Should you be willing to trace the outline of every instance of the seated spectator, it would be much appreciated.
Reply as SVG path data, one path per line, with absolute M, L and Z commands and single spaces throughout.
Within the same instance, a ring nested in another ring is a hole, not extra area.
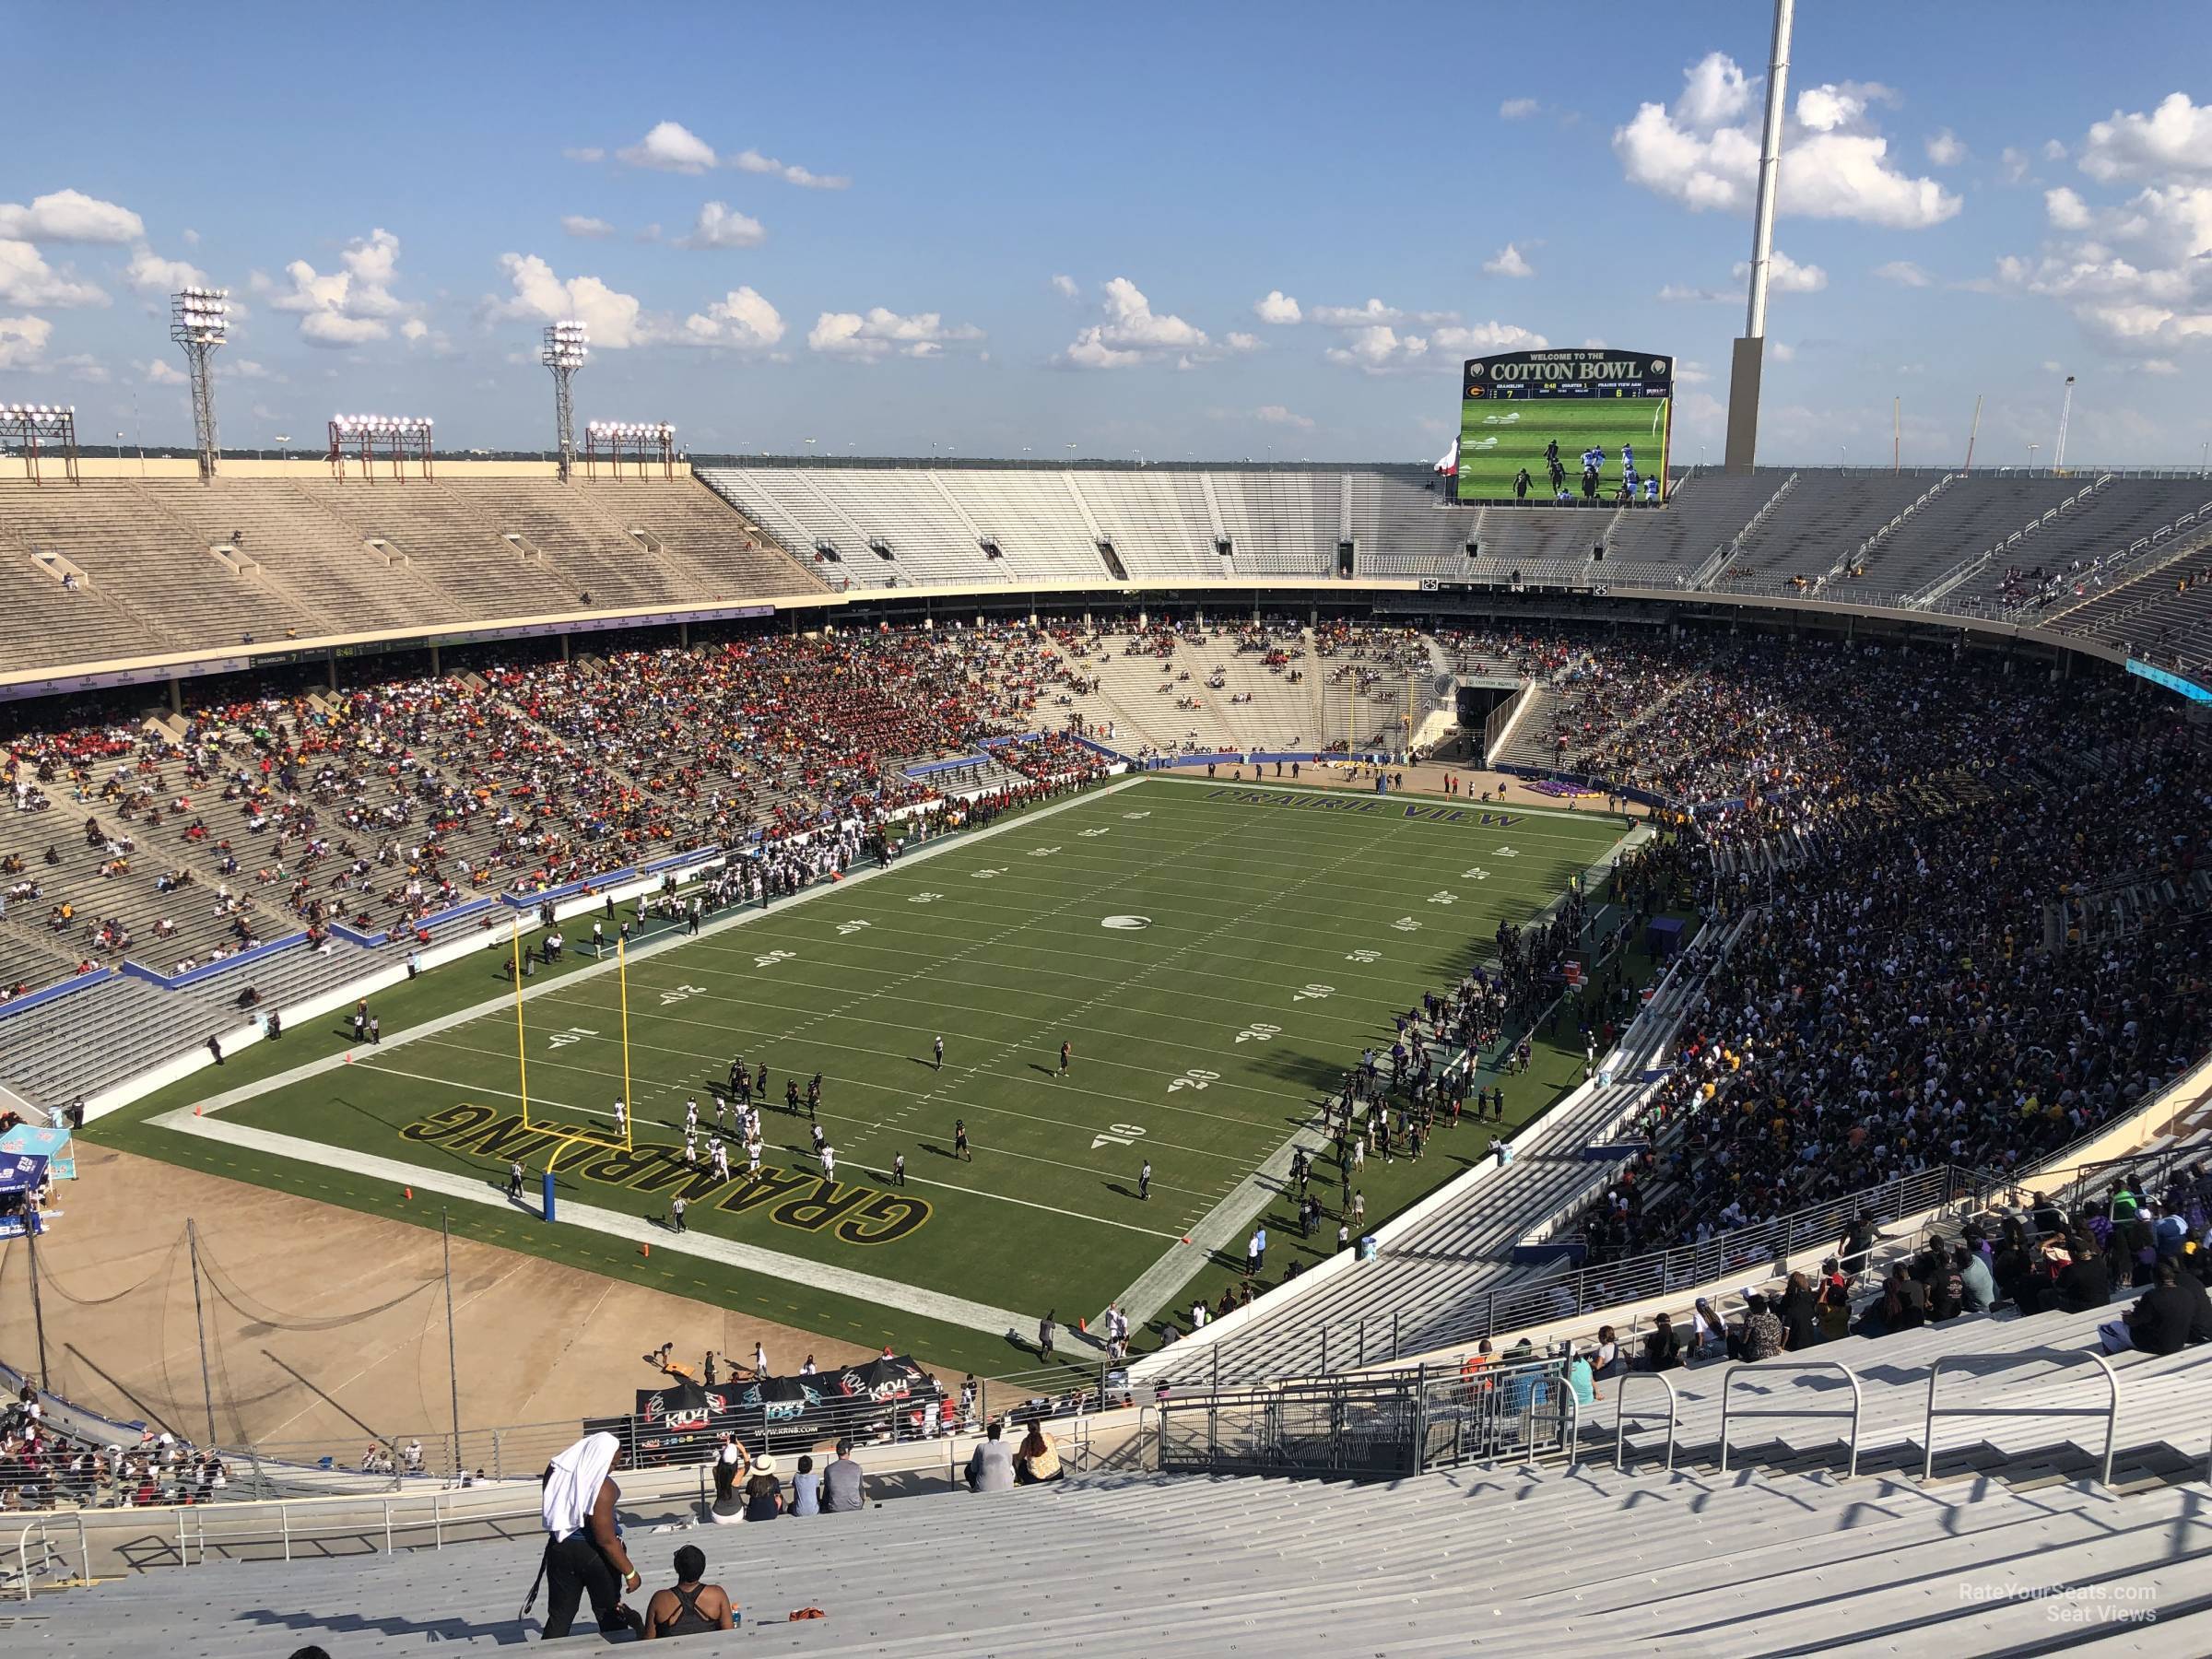
M 1015 1457 L 1016 1480 L 1018 1485 L 1043 1484 L 1060 1480 L 1064 1473 L 1055 1445 L 1040 1420 L 1032 1422 Z
M 2100 1324 L 2099 1334 L 2103 1351 L 2109 1355 L 2133 1350 L 2159 1355 L 2177 1353 L 2188 1343 L 2196 1316 L 2195 1299 L 2180 1286 L 2178 1269 L 2171 1263 L 2159 1263 L 2154 1269 L 2154 1286 L 2117 1320 Z
M 1594 1382 L 1602 1382 L 1625 1374 L 1630 1369 L 1628 1357 L 1621 1351 L 1614 1327 L 1608 1324 L 1599 1326 L 1597 1344 L 1590 1355 Z
M 773 1455 L 763 1453 L 752 1461 L 750 1477 L 745 1486 L 745 1517 L 747 1522 L 773 1520 L 784 1512 L 784 1500 L 777 1476 L 777 1464 Z
M 1954 1264 L 1959 1277 L 1963 1307 L 1970 1312 L 1988 1312 L 1996 1302 L 1996 1288 L 1990 1264 L 1979 1251 L 1964 1242 L 1955 1248 Z
M 647 1640 L 735 1630 L 742 1618 L 739 1610 L 719 1584 L 702 1583 L 706 1567 L 704 1553 L 698 1546 L 686 1545 L 675 1551 L 674 1563 L 677 1583 L 655 1593 L 646 1606 L 643 1636 Z
M 803 1454 L 798 1459 L 793 1482 L 792 1501 L 788 1513 L 795 1517 L 812 1517 L 819 1514 L 820 1477 L 815 1470 L 813 1457 Z
M 866 1507 L 864 1472 L 852 1456 L 853 1441 L 846 1437 L 837 1441 L 835 1457 L 823 1473 L 822 1507 L 827 1513 L 858 1512 Z
M 1729 1347 L 1727 1334 L 1724 1323 L 1712 1308 L 1707 1299 L 1699 1297 L 1695 1302 L 1692 1312 L 1691 1331 L 1686 1356 L 1688 1361 L 1694 1362 L 1720 1353 Z
M 1009 1449 L 1003 1441 L 1003 1423 L 994 1420 L 987 1429 L 985 1441 L 976 1446 L 966 1468 L 965 1478 L 971 1491 L 979 1493 L 1012 1490 L 1017 1484 L 1015 1471 Z
M 1803 1272 L 1793 1272 L 1774 1310 L 1782 1325 L 1783 1347 L 1787 1352 L 1801 1353 L 1822 1341 L 1825 1335 L 1820 1322 L 1818 1300 Z
M 1659 1373 L 1679 1368 L 1683 1365 L 1682 1340 L 1673 1326 L 1670 1314 L 1662 1311 L 1655 1317 L 1654 1328 L 1643 1339 L 1643 1370 Z
M 1756 1361 L 1770 1359 L 1780 1353 L 1783 1347 L 1783 1333 L 1781 1322 L 1770 1309 L 1764 1295 L 1754 1293 L 1746 1297 L 1744 1317 L 1729 1334 L 1727 1343 L 1729 1358 L 1744 1361 Z

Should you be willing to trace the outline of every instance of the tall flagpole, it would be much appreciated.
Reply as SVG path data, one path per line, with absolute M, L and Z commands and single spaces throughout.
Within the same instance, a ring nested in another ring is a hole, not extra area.
M 457 1482 L 462 1477 L 461 1434 L 457 1370 L 457 1357 L 451 1265 L 450 1212 L 441 1206 L 441 1236 L 446 1316 L 448 1327 L 449 1363 L 449 1380 L 451 1387 L 453 1477 Z
M 195 1307 L 195 1323 L 203 1377 L 204 1396 L 208 1428 L 207 1448 L 213 1451 L 218 1442 L 214 1411 L 201 1291 L 195 1222 L 188 1217 L 187 1227 Z

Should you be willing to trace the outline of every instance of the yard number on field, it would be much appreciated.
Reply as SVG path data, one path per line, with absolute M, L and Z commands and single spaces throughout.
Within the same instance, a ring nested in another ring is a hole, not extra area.
M 1406 933 L 1410 933 L 1420 929 L 1422 924 L 1409 915 L 1399 919 L 1391 924 L 1395 930 Z
M 562 1031 L 552 1034 L 549 1039 L 549 1046 L 555 1049 L 574 1044 L 584 1038 L 599 1035 L 594 1029 L 572 1027 Z
M 1092 1150 L 1109 1144 L 1126 1146 L 1132 1145 L 1135 1138 L 1143 1136 L 1147 1132 L 1143 1127 L 1132 1124 L 1117 1123 L 1111 1125 L 1110 1132 L 1102 1132 L 1095 1135 L 1092 1144 Z
M 1096 838 L 1110 834 L 1110 830 L 1105 827 L 1098 827 L 1082 830 L 1078 832 L 1083 838 Z
M 1331 995 L 1335 988 L 1332 985 L 1318 983 L 1308 983 L 1293 995 L 1293 1002 L 1324 999 Z
M 945 896 L 940 893 L 933 891 L 924 891 L 912 895 L 908 901 L 912 904 L 929 904 L 939 900 Z
M 869 928 L 872 924 L 863 919 L 853 919 L 838 924 L 837 930 L 839 935 L 843 936 Z
M 1463 872 L 1463 879 L 1466 879 L 1477 881 L 1487 880 L 1490 874 L 1486 870 L 1477 866 Z
M 664 990 L 660 994 L 660 1003 L 664 1007 L 679 1004 L 694 996 L 707 994 L 706 988 L 687 984 L 680 984 Z M 759 965 L 766 965 L 764 959 Z
M 1171 1080 L 1168 1088 L 1171 1091 L 1187 1088 L 1204 1090 L 1211 1082 L 1219 1080 L 1221 1075 L 1215 1071 L 1194 1068 Z
M 993 879 L 1006 873 L 1004 867 L 979 868 L 971 873 L 971 877 L 977 879 Z
M 1259 1022 L 1249 1026 L 1238 1033 L 1235 1041 L 1240 1044 L 1248 1041 L 1269 1041 L 1281 1033 L 1282 1029 L 1279 1025 Z
M 1149 810 L 1136 810 L 1124 813 L 1123 817 L 1124 820 L 1140 820 L 1147 818 L 1150 815 Z
M 1450 905 L 1457 902 L 1457 895 L 1448 890 L 1441 890 L 1430 896 L 1427 901 L 1433 905 Z
M 782 962 L 795 959 L 797 953 L 785 949 L 775 949 L 755 956 L 755 967 L 763 969 L 772 967 Z
M 1377 950 L 1362 948 L 1354 950 L 1347 954 L 1346 960 L 1363 964 L 1371 964 L 1381 959 L 1381 953 Z
M 1029 854 L 1033 858 L 1041 858 L 1053 855 L 1062 850 L 1058 845 L 1053 846 L 1041 846 L 1030 849 Z

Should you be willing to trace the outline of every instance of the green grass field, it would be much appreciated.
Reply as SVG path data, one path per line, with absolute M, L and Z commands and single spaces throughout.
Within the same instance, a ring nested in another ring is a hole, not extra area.
M 560 1198 L 656 1218 L 685 1191 L 690 1230 L 998 1307 L 1092 1316 L 1158 1263 L 1182 1278 L 1219 1277 L 1182 1238 L 1278 1148 L 1369 1042 L 1388 1043 L 1392 1014 L 1488 955 L 1497 923 L 1532 915 L 1614 845 L 1624 825 L 1591 813 L 1491 812 L 1430 799 L 1149 779 L 939 850 L 630 962 L 627 977 L 633 1149 L 563 1143 L 523 1125 L 512 1001 L 437 1033 L 396 1041 L 401 1027 L 500 996 L 506 983 L 491 951 L 380 998 L 388 1040 L 347 1065 L 225 1110 L 220 1121 L 310 1138 L 335 1149 L 327 1167 L 229 1147 L 145 1122 L 153 1113 L 344 1045 L 337 1017 L 95 1127 L 97 1139 L 363 1207 L 406 1209 L 346 1170 L 354 1150 L 503 1186 L 511 1156 L 539 1171 L 557 1153 Z M 636 1264 L 633 1247 L 522 1212 L 458 1204 L 455 1226 L 490 1240 L 761 1312 L 803 1328 L 891 1341 L 948 1362 L 1006 1367 L 1003 1343 L 779 1279 L 767 1286 L 719 1265 Z M 625 1073 L 617 975 L 570 969 L 541 982 L 524 1016 L 532 1118 L 606 1138 Z M 724 1184 L 681 1160 L 685 1098 L 702 1104 L 735 1053 L 770 1068 L 765 1180 L 748 1183 L 740 1145 Z M 1370 1225 L 1480 1158 L 1483 1131 L 1437 1135 L 1429 1158 L 1364 1171 Z M 1535 1066 L 1509 1085 L 1509 1123 L 1526 1122 L 1579 1077 L 1578 1053 L 1538 1048 Z M 822 1181 L 805 1119 L 782 1111 L 785 1080 L 818 1072 L 837 1181 Z M 1272 1220 L 1271 1277 L 1296 1249 L 1317 1260 L 1334 1240 L 1300 1246 L 1287 1211 Z M 955 1118 L 968 1124 L 972 1161 L 953 1157 Z M 1154 1166 L 1150 1201 L 1135 1196 L 1139 1161 Z M 1054 1077 L 1062 1041 L 1076 1051 L 1071 1077 Z M 889 1175 L 898 1152 L 908 1159 L 903 1189 Z
M 1581 451 L 1595 442 L 1606 450 L 1606 462 L 1601 472 L 1601 497 L 1610 500 L 1621 482 L 1620 452 L 1624 441 L 1634 448 L 1640 477 L 1661 474 L 1667 400 L 1634 398 L 1550 399 L 1538 397 L 1520 399 L 1463 399 L 1463 424 L 1455 496 L 1460 500 L 1511 500 L 1514 477 L 1525 465 L 1535 483 L 1529 500 L 1549 498 L 1545 447 L 1556 438 L 1567 474 L 1567 487 L 1581 499 Z

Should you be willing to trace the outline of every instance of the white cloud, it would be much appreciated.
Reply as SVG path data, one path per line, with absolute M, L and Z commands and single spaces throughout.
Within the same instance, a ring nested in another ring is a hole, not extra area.
M 1875 268 L 1873 274 L 1878 278 L 1907 288 L 1925 288 L 1931 285 L 1932 279 L 1924 269 L 1912 261 L 1899 260 L 1888 262 Z
M 1677 358 L 1675 366 L 1675 378 L 1677 382 L 1688 385 L 1709 383 L 1712 375 L 1702 364 L 1696 361 Z
M 1966 145 L 1947 127 L 1939 131 L 1925 141 L 1925 153 L 1931 164 L 1943 167 L 1955 166 L 1965 159 L 1968 153 Z
M 1228 350 L 1233 353 L 1246 353 L 1263 349 L 1265 344 L 1260 337 L 1247 332 L 1230 331 L 1224 335 L 1223 344 Z
M 0 317 L 0 369 L 22 369 L 31 367 L 40 361 L 52 332 L 52 323 L 42 318 L 32 316 Z
M 1999 152 L 2000 175 L 2006 183 L 2019 183 L 2027 177 L 2029 171 L 2029 159 L 2024 152 L 2014 147 L 2006 147 Z
M 2087 229 L 2091 223 L 2091 215 L 2082 197 L 2071 188 L 2062 186 L 2045 192 L 2046 216 L 2054 228 L 2064 230 L 2076 231 Z
M 75 280 L 71 274 L 53 270 L 32 242 L 0 239 L 0 303 L 32 308 L 68 309 L 109 304 L 109 297 L 98 287 Z
M 1430 336 L 1431 344 L 1439 349 L 1453 352 L 1544 349 L 1549 343 L 1545 336 L 1520 326 L 1491 321 L 1466 326 L 1446 326 L 1436 329 Z
M 680 124 L 664 120 L 653 126 L 639 143 L 616 151 L 617 159 L 632 167 L 692 174 L 702 172 L 718 165 L 714 149 Z
M 1079 287 L 1071 276 L 1065 274 L 1055 273 L 1050 278 L 1050 285 L 1053 290 L 1064 298 L 1075 299 L 1079 297 Z
M 1312 418 L 1297 414 L 1282 405 L 1265 405 L 1253 411 L 1253 418 L 1265 424 L 1287 427 L 1300 430 L 1312 430 L 1316 423 Z
M 1776 293 L 1804 293 L 1819 291 L 1827 287 L 1828 279 L 1825 270 L 1818 265 L 1800 265 L 1780 250 L 1771 250 L 1768 277 L 1770 291 Z M 1739 280 L 1747 279 L 1750 274 L 1749 262 L 1737 262 L 1731 273 Z
M 196 229 L 187 227 L 182 232 L 182 238 L 188 245 L 196 246 L 201 240 L 200 234 Z
M 284 268 L 292 287 L 287 291 L 265 278 L 257 278 L 257 290 L 268 292 L 273 309 L 300 315 L 300 335 L 307 344 L 340 349 L 389 336 L 392 319 L 406 310 L 393 292 L 401 244 L 393 233 L 377 227 L 368 236 L 349 241 L 340 254 L 341 270 L 322 274 L 304 260 L 294 260 Z
M 685 319 L 683 338 L 695 345 L 753 351 L 770 349 L 782 338 L 786 327 L 773 305 L 749 286 L 729 290 L 723 299 Z
M 114 204 L 96 199 L 71 188 L 34 198 L 29 207 L 15 204 L 0 204 L 0 238 L 41 242 L 68 242 L 124 245 L 144 240 L 145 229 L 138 214 Z
M 605 148 L 594 147 L 565 147 L 561 153 L 565 159 L 580 162 L 592 163 L 603 160 L 606 156 Z
M 1497 255 L 1483 264 L 1482 268 L 1487 275 L 1516 278 L 1534 277 L 1535 271 L 1513 243 L 1509 242 Z
M 787 164 L 750 147 L 726 159 L 726 165 L 747 172 L 775 176 L 799 187 L 826 190 L 841 190 L 850 186 L 851 179 L 844 175 L 820 175 L 798 164 Z
M 1312 320 L 1323 325 L 1342 328 L 1366 328 L 1380 325 L 1395 327 L 1409 324 L 1424 326 L 1458 321 L 1457 313 L 1450 312 L 1406 312 L 1371 297 L 1360 307 L 1320 306 L 1312 308 L 1307 314 Z
M 676 241 L 675 246 L 699 250 L 723 250 L 758 247 L 767 237 L 760 222 L 715 200 L 703 203 L 690 232 Z
M 134 251 L 132 258 L 125 270 L 125 279 L 134 288 L 146 292 L 173 293 L 184 288 L 209 286 L 210 280 L 206 272 L 186 261 L 167 259 L 155 254 L 149 247 L 140 243 Z
M 2180 366 L 2171 359 L 2153 358 L 2142 359 L 2136 366 L 2142 372 L 2163 377 L 2179 375 Z
M 1539 101 L 1533 98 L 1523 97 L 1505 100 L 1499 107 L 1499 114 L 1501 119 L 1514 121 L 1529 119 L 1537 114 L 1541 107 Z
M 2148 114 L 2114 112 L 2111 117 L 2089 126 L 2080 162 L 2081 171 L 2102 182 L 2167 174 L 2190 175 L 2212 174 L 2212 104 L 2195 105 L 2184 92 L 2171 92 Z
M 65 357 L 53 362 L 49 367 L 68 376 L 73 380 L 88 384 L 106 384 L 112 379 L 107 365 L 88 354 L 80 353 Z M 0 323 L 0 330 L 6 325 Z
M 1105 283 L 1102 293 L 1103 322 L 1083 329 L 1058 359 L 1064 366 L 1090 369 L 1129 367 L 1171 354 L 1206 349 L 1210 343 L 1206 333 L 1177 315 L 1155 313 L 1147 296 L 1127 278 L 1117 276 Z
M 255 360 L 243 359 L 226 361 L 222 371 L 225 377 L 252 381 L 263 381 L 281 379 L 274 374 L 263 364 Z
M 429 331 L 426 323 L 418 317 L 411 317 L 403 324 L 400 330 L 402 336 L 410 342 L 418 342 L 427 336 Z
M 1677 284 L 1666 284 L 1658 291 L 1656 297 L 1661 302 L 1682 303 L 1732 302 L 1744 297 L 1719 290 Z
M 1797 351 L 1796 347 L 1779 341 L 1769 341 L 1768 348 L 1776 361 L 1783 363 L 1793 362 L 1796 359 Z
M 1417 370 L 1427 366 L 1431 351 L 1447 354 L 1501 349 L 1537 349 L 1547 344 L 1544 336 L 1515 325 L 1492 322 L 1467 326 L 1450 325 L 1438 328 L 1429 335 L 1400 334 L 1394 325 L 1375 323 L 1348 330 L 1342 344 L 1324 352 L 1325 360 L 1376 375 Z
M 2000 257 L 1992 287 L 2050 298 L 2065 305 L 2086 330 L 2120 352 L 2170 360 L 2174 350 L 2212 337 L 2212 106 L 2197 107 L 2177 93 L 2148 116 L 2121 114 L 2091 125 L 2082 151 L 2082 171 L 2101 182 L 2145 180 L 2131 197 L 2098 204 L 2068 185 L 2045 191 L 2045 217 L 2053 235 L 2037 253 Z
M 1783 182 L 1777 212 L 1918 229 L 1942 222 L 1959 212 L 1961 200 L 1932 179 L 1907 176 L 1888 159 L 1888 144 L 1868 119 L 1873 105 L 1895 101 L 1895 95 L 1879 84 L 1843 82 L 1818 85 L 1799 93 L 1793 129 L 1785 135 Z M 1629 181 L 1696 210 L 1748 211 L 1755 198 L 1759 145 L 1750 82 L 1732 58 L 1715 51 L 1689 68 L 1674 107 L 1647 102 L 1614 134 L 1614 148 Z
M 490 315 L 546 322 L 577 319 L 586 324 L 590 346 L 595 349 L 623 349 L 644 344 L 654 335 L 637 298 L 610 288 L 600 277 L 585 276 L 562 280 L 541 256 L 508 253 L 498 262 L 510 281 L 512 299 L 489 303 Z
M 876 361 L 893 355 L 919 359 L 940 356 L 946 344 L 978 340 L 984 333 L 971 324 L 946 324 L 938 312 L 901 315 L 879 306 L 865 313 L 823 312 L 806 338 L 810 350 L 857 360 Z
M 147 361 L 140 365 L 142 377 L 145 382 L 151 385 L 181 385 L 187 382 L 187 375 L 163 359 L 157 359 Z
M 606 240 L 615 235 L 615 226 L 603 218 L 579 215 L 562 216 L 560 222 L 563 231 L 570 237 L 581 240 Z
M 1254 303 L 1253 310 L 1255 316 L 1264 323 L 1280 325 L 1297 324 L 1301 322 L 1303 313 L 1297 300 L 1279 289 L 1271 289 L 1268 294 Z

